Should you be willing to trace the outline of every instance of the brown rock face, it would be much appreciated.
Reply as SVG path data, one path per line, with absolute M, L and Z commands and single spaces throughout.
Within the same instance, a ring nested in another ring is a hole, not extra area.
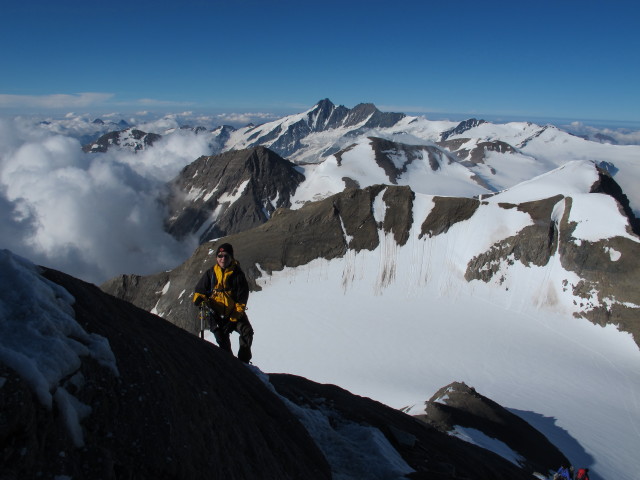
M 610 323 L 618 326 L 620 330 L 630 332 L 634 337 L 636 344 L 640 345 L 640 318 L 637 307 L 640 303 L 640 290 L 637 285 L 640 274 L 640 262 L 638 242 L 624 237 L 614 237 L 593 242 L 583 240 L 576 242 L 572 235 L 577 225 L 567 220 L 572 201 L 567 197 L 565 213 L 560 225 L 560 244 L 559 253 L 563 267 L 576 273 L 582 280 L 575 285 L 570 285 L 575 295 L 581 298 L 578 305 L 582 310 L 578 315 L 588 319 L 595 323 L 603 326 Z M 619 255 L 620 260 L 612 260 L 612 255 Z
M 420 236 L 429 235 L 430 237 L 446 233 L 452 225 L 467 220 L 473 216 L 481 203 L 477 200 L 464 198 L 448 197 L 434 197 L 434 207 L 423 222 Z

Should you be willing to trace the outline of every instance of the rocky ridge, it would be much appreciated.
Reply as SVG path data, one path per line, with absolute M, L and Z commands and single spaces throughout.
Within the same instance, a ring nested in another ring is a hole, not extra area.
M 231 135 L 224 134 L 226 142 L 220 142 L 223 150 L 248 148 L 260 145 L 267 147 L 282 156 L 298 162 L 295 158 L 297 153 L 306 149 L 309 145 L 310 138 L 315 134 L 325 132 L 337 132 L 334 139 L 328 144 L 321 147 L 322 152 L 318 157 L 311 160 L 315 163 L 343 147 L 335 145 L 343 145 L 358 136 L 364 135 L 372 129 L 393 127 L 405 118 L 405 114 L 400 113 L 382 112 L 370 103 L 361 103 L 350 109 L 341 105 L 336 107 L 329 99 L 323 99 L 310 109 L 302 114 L 293 115 L 277 121 L 255 126 L 250 126 L 239 129 Z
M 570 465 L 569 461 L 548 439 L 519 416 L 509 411 L 462 382 L 454 382 L 435 393 L 424 405 L 424 413 L 413 416 L 444 432 L 462 434 L 457 428 L 470 429 L 483 433 L 493 439 L 500 441 L 518 454 L 521 467 L 532 476 L 536 473 L 554 470 L 560 465 Z

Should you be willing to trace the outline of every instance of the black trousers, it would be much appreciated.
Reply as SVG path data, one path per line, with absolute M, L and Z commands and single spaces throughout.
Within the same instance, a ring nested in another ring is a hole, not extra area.
M 239 348 L 237 358 L 248 364 L 252 357 L 251 347 L 253 341 L 254 331 L 246 314 L 236 322 L 222 321 L 215 322 L 212 331 L 219 347 L 233 354 L 232 350 L 230 336 L 231 331 L 224 328 L 230 323 L 233 327 L 233 331 L 238 332 L 240 336 L 239 343 Z

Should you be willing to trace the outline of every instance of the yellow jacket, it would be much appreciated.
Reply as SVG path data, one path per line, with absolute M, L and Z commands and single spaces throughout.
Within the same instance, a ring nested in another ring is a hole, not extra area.
M 223 270 L 217 263 L 210 269 L 205 272 L 196 286 L 193 298 L 194 303 L 199 304 L 206 299 L 209 306 L 219 315 L 232 321 L 236 321 L 245 315 L 246 305 L 249 294 L 249 288 L 246 278 L 237 261 L 234 259 L 230 266 Z

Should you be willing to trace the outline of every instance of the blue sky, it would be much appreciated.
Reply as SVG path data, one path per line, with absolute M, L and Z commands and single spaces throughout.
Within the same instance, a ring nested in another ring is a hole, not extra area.
M 629 1 L 589 1 L 566 0 L 527 2 L 502 1 L 486 2 L 373 1 L 205 0 L 163 1 L 32 0 L 3 2 L 0 19 L 0 114 L 39 111 L 136 111 L 271 112 L 286 114 L 304 111 L 324 97 L 350 108 L 361 102 L 375 103 L 381 110 L 423 114 L 430 118 L 450 114 L 529 119 L 544 118 L 640 122 L 640 3 Z

